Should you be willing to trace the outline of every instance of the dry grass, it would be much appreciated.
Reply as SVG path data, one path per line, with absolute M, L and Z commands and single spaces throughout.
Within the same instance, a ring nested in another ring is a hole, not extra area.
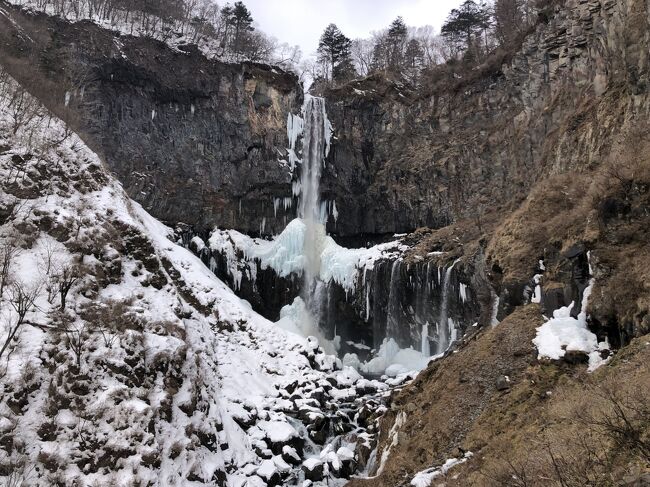
M 417 408 L 409 413 L 382 475 L 372 480 L 353 480 L 349 486 L 390 486 L 407 485 L 415 472 L 444 463 L 446 459 L 459 456 L 464 451 L 472 451 L 475 455 L 468 463 L 454 468 L 442 481 L 446 487 L 524 487 L 537 486 L 570 487 L 623 485 L 622 481 L 637 480 L 650 470 L 650 337 L 638 338 L 618 353 L 611 363 L 590 375 L 584 366 L 538 362 L 530 341 L 539 322 L 539 309 L 532 305 L 517 310 L 497 327 L 481 333 L 457 353 L 430 367 L 393 400 L 394 405 L 384 419 L 389 426 L 398 412 Z M 497 391 L 494 384 L 500 374 L 508 375 L 512 381 L 510 390 Z
M 632 337 L 650 332 L 650 196 L 650 124 L 637 122 L 621 131 L 624 135 L 613 146 L 604 162 L 594 169 L 583 173 L 566 173 L 549 178 L 538 184 L 519 208 L 506 218 L 496 229 L 487 246 L 488 261 L 504 285 L 528 282 L 538 258 L 544 258 L 549 264 L 545 279 L 547 289 L 561 281 L 560 268 L 564 262 L 563 253 L 574 245 L 580 245 L 592 251 L 592 262 L 597 280 L 597 286 L 590 308 L 598 324 L 609 329 L 620 328 L 620 342 L 625 343 Z
M 420 374 L 414 382 L 393 398 L 393 406 L 383 420 L 389 425 L 400 411 L 407 413 L 406 423 L 400 430 L 398 446 L 393 448 L 383 475 L 377 479 L 366 481 L 358 480 L 351 482 L 350 486 L 398 486 L 413 472 L 436 465 L 442 465 L 446 459 L 456 455 L 458 449 L 477 451 L 485 444 L 486 440 L 476 437 L 468 443 L 467 438 L 476 420 L 485 409 L 501 402 L 505 393 L 496 390 L 496 380 L 504 374 L 518 382 L 529 364 L 534 361 L 535 351 L 531 341 L 534 336 L 535 327 L 542 323 L 538 306 L 532 305 L 518 310 L 508 317 L 500 326 L 486 330 L 470 341 L 456 353 L 434 364 Z

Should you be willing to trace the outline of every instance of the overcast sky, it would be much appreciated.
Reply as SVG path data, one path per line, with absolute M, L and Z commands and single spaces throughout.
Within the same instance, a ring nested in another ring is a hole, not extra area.
M 300 46 L 305 57 L 315 52 L 320 35 L 329 23 L 335 23 L 348 38 L 368 37 L 371 32 L 387 27 L 397 16 L 401 15 L 409 26 L 433 25 L 438 33 L 442 23 L 451 9 L 457 7 L 463 0 L 244 0 L 262 31 L 275 37 L 280 41 Z

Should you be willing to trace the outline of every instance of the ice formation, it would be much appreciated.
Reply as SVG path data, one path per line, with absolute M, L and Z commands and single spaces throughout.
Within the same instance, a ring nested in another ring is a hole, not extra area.
M 592 277 L 584 291 L 580 311 L 576 319 L 570 315 L 574 305 L 573 301 L 570 305 L 558 309 L 553 312 L 553 317 L 537 329 L 537 333 L 533 342 L 538 350 L 538 358 L 546 358 L 554 360 L 558 360 L 565 356 L 568 351 L 580 351 L 589 355 L 589 370 L 593 371 L 606 362 L 600 354 L 609 348 L 607 341 L 599 342 L 596 335 L 587 328 L 587 309 L 589 298 L 591 294 L 595 281 Z

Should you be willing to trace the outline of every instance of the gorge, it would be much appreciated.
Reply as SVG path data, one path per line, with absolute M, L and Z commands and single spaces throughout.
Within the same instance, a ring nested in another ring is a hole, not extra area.
M 650 7 L 647 0 L 496 0 L 482 6 L 469 0 L 450 13 L 485 7 L 491 24 L 440 46 L 445 57 L 414 70 L 405 60 L 396 68 L 387 47 L 404 26 L 404 49 L 422 34 L 397 20 L 374 41 L 373 68 L 324 62 L 308 90 L 306 70 L 254 54 L 265 38 L 237 6 L 188 1 L 120 2 L 109 0 L 0 0 L 0 482 L 14 486 L 312 486 L 641 487 L 650 483 L 650 345 L 650 131 Z M 506 6 L 522 14 L 516 35 L 505 36 L 502 23 Z M 251 28 L 235 35 L 236 18 Z

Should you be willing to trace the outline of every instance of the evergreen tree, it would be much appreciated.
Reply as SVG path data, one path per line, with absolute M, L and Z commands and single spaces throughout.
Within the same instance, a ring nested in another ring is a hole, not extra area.
M 372 72 L 384 72 L 388 70 L 390 55 L 390 48 L 385 34 L 377 38 L 372 54 L 371 69 Z
M 486 31 L 491 25 L 491 15 L 488 7 L 485 3 L 478 4 L 473 0 L 467 0 L 457 9 L 453 9 L 443 25 L 441 30 L 441 34 L 451 45 L 460 50 L 468 51 L 479 44 L 477 41 Z
M 248 39 L 248 34 L 255 30 L 252 26 L 253 20 L 252 14 L 245 5 L 241 1 L 237 1 L 233 6 L 226 5 L 221 12 L 227 26 L 232 28 L 232 51 L 236 53 L 240 54 L 245 50 L 245 46 Z
M 318 49 L 319 60 L 328 66 L 324 77 L 330 81 L 343 81 L 354 76 L 354 69 L 351 57 L 351 40 L 342 33 L 335 24 L 329 24 L 323 33 L 320 39 Z
M 420 42 L 416 39 L 411 39 L 406 46 L 404 56 L 404 68 L 403 70 L 405 75 L 412 83 L 416 83 L 418 79 L 424 63 L 424 50 Z
M 405 48 L 406 47 L 408 32 L 402 17 L 397 17 L 391 24 L 386 35 L 386 48 L 388 57 L 387 61 L 389 70 L 395 73 L 399 73 L 402 67 Z

